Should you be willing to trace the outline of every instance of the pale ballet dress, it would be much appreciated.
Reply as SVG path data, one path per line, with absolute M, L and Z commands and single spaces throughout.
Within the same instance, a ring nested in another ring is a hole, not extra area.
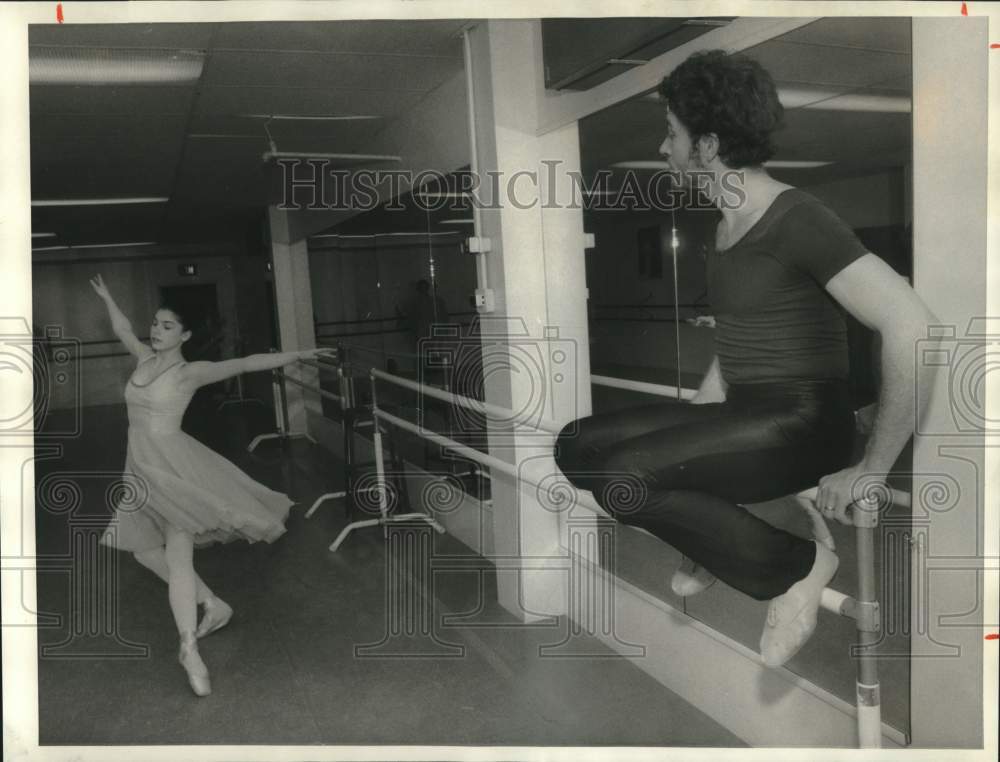
M 190 532 L 198 546 L 239 539 L 272 542 L 285 532 L 284 524 L 293 500 L 257 482 L 228 460 L 181 430 L 182 417 L 193 395 L 193 390 L 182 391 L 175 382 L 179 364 L 165 370 L 148 384 L 138 387 L 131 377 L 125 389 L 129 426 L 123 489 L 115 507 L 113 518 L 101 540 L 106 545 L 129 551 L 151 550 L 165 545 L 165 528 L 169 525 Z

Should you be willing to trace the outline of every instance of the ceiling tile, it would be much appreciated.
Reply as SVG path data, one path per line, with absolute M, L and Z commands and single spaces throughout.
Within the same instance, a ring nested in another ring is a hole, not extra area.
M 405 111 L 419 102 L 426 94 L 416 91 L 396 92 L 390 97 L 376 90 L 358 91 L 320 88 L 310 89 L 291 89 L 283 87 L 216 87 L 206 86 L 196 106 L 196 114 L 234 114 L 258 113 L 297 115 L 377 115 L 389 117 Z
M 280 53 L 252 51 L 212 52 L 206 63 L 202 79 L 204 85 L 245 85 L 250 83 L 291 88 L 328 88 L 358 90 L 379 90 L 389 93 L 401 90 L 429 91 L 450 77 L 462 71 L 462 60 L 427 56 L 324 53 Z
M 46 85 L 30 87 L 30 114 L 140 115 L 145 114 L 188 114 L 195 91 L 195 86 L 119 86 L 115 87 Z
M 29 45 L 61 45 L 70 46 L 199 49 L 208 47 L 215 24 L 134 23 L 130 24 L 29 24 Z
M 454 19 L 440 20 L 408 21 L 389 20 L 369 21 L 227 23 L 221 25 L 215 44 L 215 49 L 288 50 L 338 51 L 362 52 L 381 51 L 403 53 L 430 53 L 462 57 L 462 44 L 459 35 L 465 22 Z
M 813 45 L 803 45 L 786 41 L 782 38 L 764 43 L 745 51 L 753 58 L 763 65 L 776 81 L 821 86 L 865 87 L 877 85 L 885 81 L 894 81 L 910 75 L 911 68 L 909 55 L 896 53 Z
M 813 23 L 784 35 L 781 39 L 785 41 L 818 45 L 861 48 L 876 51 L 887 51 L 909 55 L 911 51 L 911 19 L 906 17 L 866 17 L 860 23 L 858 18 L 847 17 L 835 18 L 830 17 L 820 19 Z

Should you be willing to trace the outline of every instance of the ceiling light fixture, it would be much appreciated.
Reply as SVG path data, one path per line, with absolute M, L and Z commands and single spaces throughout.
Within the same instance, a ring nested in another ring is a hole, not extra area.
M 329 153 L 302 151 L 284 151 L 270 150 L 263 154 L 263 161 L 284 158 L 311 159 L 352 160 L 371 162 L 393 162 L 397 163 L 402 161 L 401 156 L 367 154 L 349 153 Z
M 611 168 L 653 170 L 669 170 L 670 166 L 668 162 L 651 160 L 630 160 L 612 163 Z M 813 161 L 773 160 L 764 163 L 764 167 L 776 169 L 798 169 L 813 168 L 830 165 L 831 161 Z
M 884 113 L 910 113 L 912 109 L 912 99 L 908 94 L 893 95 L 879 94 L 861 91 L 847 91 L 835 88 L 780 86 L 777 92 L 781 103 L 785 109 L 798 109 Z M 641 97 L 645 100 L 664 103 L 658 93 L 653 92 Z
M 279 115 L 257 114 L 238 114 L 237 116 L 243 118 L 265 119 L 279 121 L 283 120 L 290 121 L 340 121 L 373 120 L 382 119 L 383 117 L 375 115 Z
M 394 232 L 370 234 L 320 234 L 309 237 L 311 239 L 327 239 L 331 238 L 342 239 L 364 239 L 368 240 L 380 237 L 405 236 L 407 237 L 418 236 L 449 236 L 458 234 L 458 231 L 448 231 L 433 233 L 422 231 L 404 232 Z
M 826 161 L 805 161 L 783 160 L 766 161 L 763 166 L 770 169 L 808 169 L 831 165 L 834 162 Z
M 439 224 L 450 225 L 474 225 L 474 219 L 470 218 L 458 218 L 452 219 L 441 220 Z
M 909 113 L 911 109 L 911 97 L 904 95 L 889 95 L 860 92 L 844 92 L 836 89 L 812 88 L 799 88 L 781 87 L 778 91 L 780 101 L 784 107 L 789 109 L 802 108 L 812 110 L 848 111 L 859 112 L 890 113 Z
M 33 232 L 31 235 L 32 238 L 46 238 L 55 237 L 57 233 L 47 232 Z
M 102 244 L 66 245 L 32 248 L 32 252 L 62 250 L 101 249 L 108 248 L 139 247 L 157 245 L 157 241 L 145 241 L 141 242 L 106 243 Z
M 633 169 L 666 170 L 670 169 L 669 163 L 665 161 L 651 160 L 628 160 L 614 163 L 610 166 L 614 168 Z
M 132 242 L 112 243 L 77 245 L 73 245 L 69 248 L 76 249 L 118 248 L 127 247 L 142 247 L 146 246 L 157 245 L 158 242 L 154 241 L 143 241 L 139 242 Z
M 148 204 L 165 203 L 169 201 L 169 197 L 123 197 L 119 198 L 97 198 L 57 199 L 34 199 L 30 202 L 33 207 L 64 207 L 133 204 Z
M 204 52 L 187 50 L 156 50 L 136 49 L 30 46 L 29 51 L 29 80 L 31 85 L 102 85 L 125 84 L 171 84 L 196 82 L 200 78 L 204 61 Z

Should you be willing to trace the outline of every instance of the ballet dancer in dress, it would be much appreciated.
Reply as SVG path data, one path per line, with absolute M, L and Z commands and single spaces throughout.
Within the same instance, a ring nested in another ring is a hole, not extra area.
M 197 640 L 227 625 L 233 609 L 210 590 L 194 571 L 193 547 L 239 539 L 272 542 L 283 534 L 292 499 L 257 482 L 225 458 L 180 430 L 182 417 L 196 389 L 246 372 L 269 370 L 330 352 L 322 349 L 255 355 L 217 362 L 185 362 L 181 347 L 193 335 L 188 317 L 174 307 L 163 306 L 155 312 L 150 331 L 150 347 L 135 337 L 130 322 L 117 306 L 100 274 L 89 282 L 106 305 L 115 335 L 139 361 L 125 389 L 129 421 L 128 444 L 124 478 L 135 500 L 119 502 L 102 540 L 105 545 L 134 553 L 134 558 L 168 583 L 170 605 L 180 637 L 179 659 L 197 696 L 211 694 L 210 675 L 198 651 Z M 200 623 L 195 627 L 198 603 L 205 609 Z

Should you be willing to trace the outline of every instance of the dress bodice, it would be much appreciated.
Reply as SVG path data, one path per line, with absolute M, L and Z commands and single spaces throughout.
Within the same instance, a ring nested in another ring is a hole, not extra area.
M 125 394 L 130 428 L 140 429 L 156 433 L 171 433 L 180 431 L 183 415 L 193 395 L 193 390 L 182 390 L 177 386 L 176 379 L 177 368 L 184 363 L 180 363 L 165 370 L 146 385 L 139 386 L 134 383 L 134 373 L 126 385 Z

